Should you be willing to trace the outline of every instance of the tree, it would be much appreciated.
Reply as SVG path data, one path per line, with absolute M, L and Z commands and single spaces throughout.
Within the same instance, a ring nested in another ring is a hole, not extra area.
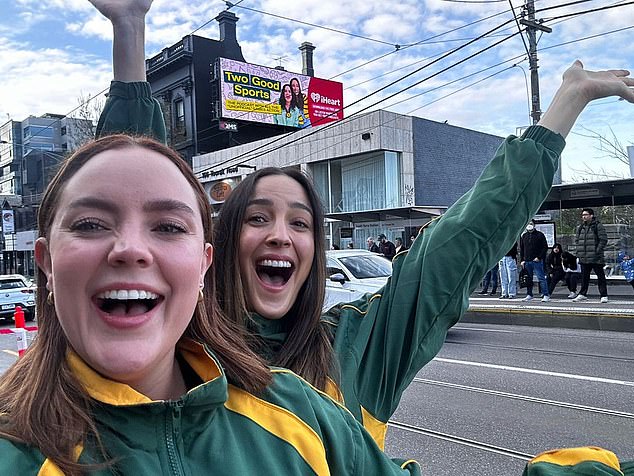
M 610 133 L 611 137 L 607 137 L 596 131 L 586 128 L 583 129 L 589 134 L 583 136 L 589 138 L 595 139 L 599 144 L 594 148 L 601 153 L 601 158 L 606 158 L 615 159 L 624 164 L 629 168 L 630 166 L 630 159 L 627 151 L 627 147 L 620 141 L 612 129 L 610 127 Z M 620 176 L 618 173 L 607 171 L 602 167 L 598 169 L 595 167 L 590 167 L 586 162 L 583 169 L 571 169 L 576 173 L 582 174 L 585 177 L 591 177 L 592 180 L 599 180 L 620 179 L 625 178 L 622 173 Z M 584 180 L 579 180 L 573 177 L 573 181 L 586 181 Z
M 71 151 L 95 137 L 96 127 L 97 122 L 105 105 L 105 101 L 97 96 L 93 97 L 89 95 L 84 95 L 80 93 L 78 100 L 79 106 L 69 116 L 73 126 L 69 126 L 67 134 L 73 143 L 68 143 L 68 150 Z

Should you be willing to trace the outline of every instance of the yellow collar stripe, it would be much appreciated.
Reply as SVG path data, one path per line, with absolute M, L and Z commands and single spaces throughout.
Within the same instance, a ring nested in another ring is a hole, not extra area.
M 597 447 L 580 447 L 578 448 L 567 448 L 548 451 L 540 454 L 531 460 L 529 464 L 533 464 L 545 462 L 562 466 L 573 466 L 580 463 L 588 461 L 593 461 L 601 463 L 620 472 L 620 464 L 618 459 L 613 452 Z
M 67 354 L 67 360 L 72 371 L 83 386 L 88 394 L 94 399 L 115 406 L 148 403 L 153 401 L 144 395 L 136 391 L 126 384 L 118 383 L 103 377 L 86 364 L 74 351 L 69 350 Z
M 57 465 L 47 458 L 42 465 L 39 471 L 37 476 L 64 476 L 64 474 Z M 75 461 L 78 461 L 82 451 L 83 451 L 83 445 L 79 445 L 75 447 Z
M 228 389 L 229 397 L 225 404 L 226 408 L 251 420 L 264 429 L 293 446 L 300 455 L 318 476 L 329 476 L 330 474 L 324 446 L 322 440 L 314 430 L 293 413 L 283 408 L 260 399 L 242 390 L 230 385 Z

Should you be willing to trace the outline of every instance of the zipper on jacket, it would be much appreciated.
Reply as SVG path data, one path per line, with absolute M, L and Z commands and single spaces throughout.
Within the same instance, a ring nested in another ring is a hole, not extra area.
M 166 413 L 165 427 L 166 445 L 171 472 L 173 475 L 184 476 L 184 472 L 176 441 L 180 435 L 181 429 L 181 411 L 184 403 L 180 400 L 175 402 L 169 402 L 169 406 L 171 407 L 171 412 Z

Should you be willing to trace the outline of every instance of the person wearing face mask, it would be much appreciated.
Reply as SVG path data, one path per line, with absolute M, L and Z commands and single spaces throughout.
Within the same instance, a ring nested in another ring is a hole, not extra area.
M 578 296 L 573 300 L 576 302 L 584 301 L 588 299 L 587 295 L 590 281 L 590 274 L 593 270 L 597 277 L 597 283 L 600 296 L 600 303 L 608 303 L 607 288 L 607 284 L 604 269 L 604 251 L 608 241 L 607 233 L 604 227 L 595 217 L 593 209 L 589 208 L 583 208 L 581 216 L 583 221 L 577 228 L 575 239 L 576 251 L 578 257 L 581 264 L 581 287 Z
M 544 234 L 535 228 L 535 223 L 532 219 L 526 227 L 526 232 L 520 237 L 520 265 L 525 268 L 529 275 L 530 283 L 527 289 L 527 295 L 523 301 L 531 301 L 533 298 L 533 283 L 532 285 L 533 274 L 537 274 L 540 288 L 543 294 L 542 302 L 550 301 L 550 296 L 544 266 L 548 246 L 546 238 Z

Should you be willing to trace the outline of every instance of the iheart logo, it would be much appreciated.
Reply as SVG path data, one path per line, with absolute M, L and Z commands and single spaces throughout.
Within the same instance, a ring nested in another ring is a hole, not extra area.
M 314 93 L 311 93 L 311 98 L 313 102 L 319 102 L 321 97 L 319 93 L 316 92 L 312 92 Z

